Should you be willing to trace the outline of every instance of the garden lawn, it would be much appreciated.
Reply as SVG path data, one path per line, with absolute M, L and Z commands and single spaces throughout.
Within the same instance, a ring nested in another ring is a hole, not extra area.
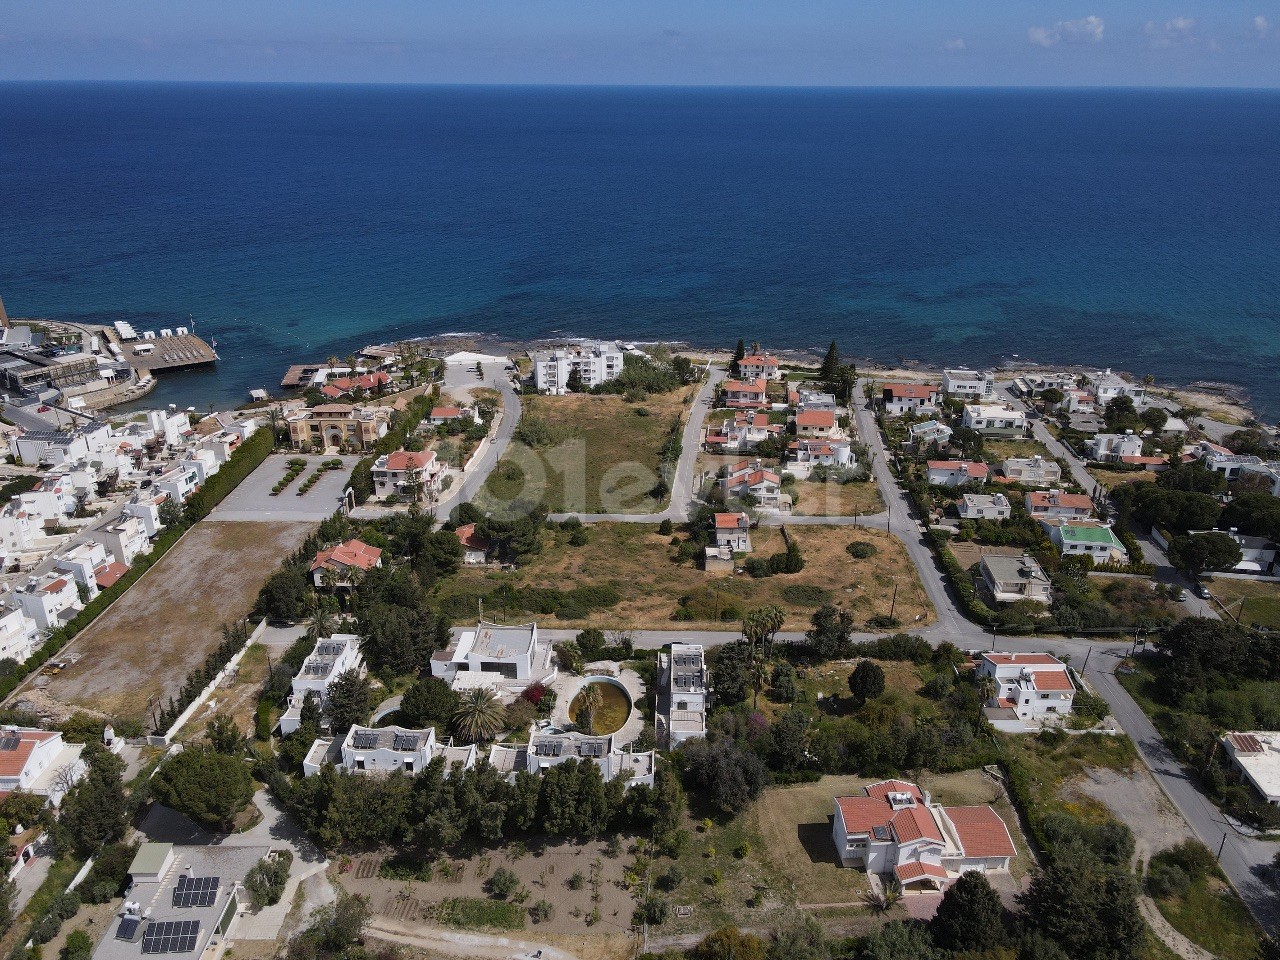
M 1013 439 L 998 439 L 986 438 L 983 444 L 983 454 L 1000 462 L 1007 458 L 1041 456 L 1048 460 L 1054 460 L 1053 456 L 1045 446 L 1040 441 L 1031 438 Z
M 746 610 L 777 603 L 786 612 L 785 630 L 805 630 L 815 609 L 827 600 L 849 609 L 858 623 L 890 612 L 895 583 L 898 588 L 895 615 L 908 630 L 930 623 L 935 616 L 905 549 L 897 539 L 880 531 L 819 526 L 789 528 L 806 562 L 801 573 L 756 579 L 746 576 L 709 575 L 689 561 L 676 563 L 676 548 L 650 524 L 602 523 L 589 525 L 587 545 L 571 548 L 566 531 L 547 532 L 543 551 L 516 571 L 463 570 L 443 586 L 441 596 L 458 614 L 458 623 L 473 622 L 477 599 L 504 584 L 556 589 L 609 585 L 622 596 L 613 608 L 593 611 L 583 620 L 558 621 L 555 625 L 671 630 L 677 610 L 689 611 L 679 623 L 690 629 L 736 626 Z M 780 528 L 764 527 L 751 532 L 756 555 L 767 557 L 785 549 Z M 855 539 L 875 544 L 878 554 L 866 560 L 854 560 L 844 548 Z M 504 609 L 495 602 L 485 604 L 486 615 L 513 620 L 537 611 Z
M 564 440 L 551 447 L 534 449 L 515 438 L 485 485 L 477 501 L 483 510 L 496 509 L 518 500 L 544 504 L 549 512 L 605 513 L 648 513 L 661 511 L 666 503 L 650 495 L 660 476 L 663 449 L 673 428 L 682 430 L 696 385 L 653 396 L 632 404 L 617 395 L 578 395 L 523 398 L 525 417 L 541 417 L 563 433 Z

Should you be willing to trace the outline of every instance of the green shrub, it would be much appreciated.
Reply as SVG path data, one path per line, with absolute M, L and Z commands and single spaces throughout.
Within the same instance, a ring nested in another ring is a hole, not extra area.
M 514 873 L 505 867 L 498 867 L 486 883 L 486 889 L 492 895 L 500 899 L 506 900 L 512 897 L 520 886 L 520 881 Z
M 868 559 L 876 555 L 878 550 L 875 544 L 863 541 L 852 541 L 846 548 L 847 552 L 855 559 Z
M 787 602 L 803 606 L 819 606 L 827 602 L 831 596 L 830 590 L 811 584 L 789 584 L 782 589 L 782 596 Z
M 1183 869 L 1172 863 L 1153 862 L 1149 868 L 1146 880 L 1147 889 L 1152 897 L 1159 899 L 1179 897 L 1186 894 L 1191 885 L 1191 879 Z
M 547 899 L 541 899 L 533 904 L 529 909 L 529 913 L 532 920 L 535 924 L 547 922 L 554 918 L 555 911 L 553 906 Z

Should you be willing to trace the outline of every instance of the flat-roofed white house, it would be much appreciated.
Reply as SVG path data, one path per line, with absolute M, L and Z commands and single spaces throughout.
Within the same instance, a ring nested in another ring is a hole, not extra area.
M 318 640 L 312 652 L 304 661 L 292 682 L 292 691 L 287 708 L 279 722 L 281 733 L 288 736 L 300 727 L 301 711 L 308 693 L 314 695 L 317 706 L 323 707 L 327 700 L 329 687 L 337 677 L 351 670 L 356 670 L 362 677 L 366 672 L 364 660 L 361 654 L 359 636 L 352 634 L 337 634 Z
M 96 532 L 95 536 L 99 538 L 116 562 L 129 566 L 138 555 L 149 551 L 150 545 L 146 527 L 141 517 L 130 515 L 124 515 L 114 524 Z
M 1008 519 L 1011 515 L 1011 503 L 1004 494 L 985 495 L 981 494 L 965 493 L 962 498 L 958 508 L 960 517 L 969 520 L 997 520 Z
M 891 780 L 868 785 L 861 795 L 834 797 L 833 840 L 842 866 L 861 868 L 872 874 L 891 875 L 906 890 L 943 890 L 965 872 L 1007 871 L 1016 852 L 1008 828 L 991 806 L 968 806 L 946 807 L 932 802 L 930 795 L 911 782 Z
M 42 577 L 29 579 L 26 584 L 15 589 L 13 597 L 24 614 L 34 621 L 40 630 L 49 631 L 61 626 L 82 608 L 79 591 L 73 578 L 50 573 Z
M 708 687 L 704 647 L 699 644 L 673 643 L 669 652 L 660 652 L 658 667 L 659 703 L 658 718 L 658 737 L 670 749 L 675 749 L 688 740 L 706 736 L 706 717 L 710 704 L 710 691 Z
M 1027 486 L 1051 486 L 1060 483 L 1062 476 L 1061 465 L 1056 461 L 1037 455 L 1029 458 L 1007 458 L 1002 462 L 1001 473 L 1009 480 Z
M 995 374 L 991 371 L 977 371 L 959 368 L 944 370 L 942 388 L 947 396 L 967 400 L 983 402 L 994 399 L 996 392 L 996 383 Z
M 981 484 L 987 481 L 990 472 L 987 463 L 957 460 L 929 460 L 927 464 L 927 479 L 929 484 L 950 487 L 956 487 L 972 484 Z
M 327 738 L 316 739 L 303 765 L 304 775 L 309 776 L 319 772 L 325 762 L 332 762 L 338 768 L 354 774 L 385 774 L 400 772 L 411 775 L 424 769 L 433 758 L 437 744 L 434 729 L 415 730 L 394 725 L 378 728 L 354 725 L 340 742 Z M 469 749 L 472 764 L 477 750 L 472 745 Z
M 62 732 L 10 726 L 0 727 L 0 799 L 18 789 L 46 798 L 50 805 L 57 807 L 68 790 L 84 776 L 87 767 L 81 757 L 85 745 L 64 742 Z
M 965 406 L 962 421 L 963 426 L 976 431 L 986 436 L 1007 436 L 1016 437 L 1024 435 L 1026 431 L 1026 410 L 1009 403 L 1001 404 L 973 403 Z
M 1280 732 L 1274 731 L 1227 732 L 1220 740 L 1240 778 L 1249 784 L 1266 803 L 1273 806 L 1280 806 Z
M 946 424 L 936 420 L 931 420 L 913 424 L 908 427 L 909 442 L 919 446 L 926 446 L 933 443 L 941 445 L 949 443 L 953 433 L 952 429 Z
M 1066 664 L 1048 653 L 1003 653 L 991 652 L 983 654 L 975 669 L 978 677 L 991 677 L 996 683 L 995 695 L 988 702 L 987 706 L 1013 709 L 1021 720 L 1043 721 L 1047 718 L 1065 717 L 1071 710 L 1074 698 L 1075 687 Z
M 1086 443 L 1086 454 L 1089 459 L 1106 462 L 1120 461 L 1125 457 L 1141 456 L 1143 452 L 1143 441 L 1141 436 L 1129 431 L 1123 434 L 1097 434 Z
M 0 660 L 9 659 L 21 663 L 32 655 L 39 635 L 39 630 L 34 620 L 24 614 L 20 608 L 6 609 L 0 608 Z
M 500 625 L 481 621 L 474 630 L 462 631 L 448 649 L 431 655 L 431 674 L 449 683 L 457 691 L 483 686 L 499 691 L 517 692 L 537 682 L 549 682 L 557 676 L 551 646 L 540 643 L 536 623 L 517 625 Z
M 625 361 L 624 349 L 619 342 L 594 341 L 559 347 L 550 350 L 536 351 L 532 354 L 534 380 L 537 391 L 547 394 L 562 394 L 567 392 L 570 375 L 576 372 L 584 389 L 590 389 L 617 378 L 623 370 Z
M 600 770 L 602 778 L 606 781 L 624 777 L 627 788 L 638 785 L 653 786 L 655 755 L 653 751 L 625 751 L 616 744 L 614 736 L 594 736 L 575 731 L 541 730 L 535 727 L 530 730 L 529 742 L 523 751 L 527 772 L 538 774 L 572 759 L 580 763 L 594 763 Z
M 1146 401 L 1146 390 L 1144 386 L 1132 384 L 1109 368 L 1086 375 L 1098 405 L 1104 406 L 1111 400 L 1123 395 L 1132 398 L 1136 406 L 1140 406 Z
M 1048 604 L 1052 601 L 1051 582 L 1036 560 L 1028 555 L 1012 556 L 984 554 L 980 562 L 980 569 L 983 579 L 996 601 L 1006 603 L 1027 600 Z

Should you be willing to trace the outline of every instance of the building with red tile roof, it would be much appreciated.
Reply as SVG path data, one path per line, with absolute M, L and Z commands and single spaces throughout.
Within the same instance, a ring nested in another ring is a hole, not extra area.
M 337 586 L 350 586 L 355 578 L 360 574 L 381 565 L 381 549 L 369 545 L 357 539 L 352 539 L 342 543 L 319 551 L 310 568 L 314 584 L 318 587 L 326 586 L 326 570 L 334 577 Z
M 833 839 L 843 865 L 860 867 L 878 874 L 893 873 L 904 887 L 915 889 L 943 889 L 967 870 L 1005 871 L 1016 852 L 1006 825 L 991 807 L 946 807 L 932 803 L 927 792 L 907 781 L 891 780 L 864 787 L 864 795 L 834 797 Z
M 927 480 L 929 484 L 950 487 L 958 487 L 973 483 L 978 485 L 987 481 L 990 471 L 986 463 L 958 460 L 928 460 L 927 465 Z
M 382 499 L 393 496 L 410 501 L 432 499 L 440 490 L 444 467 L 438 460 L 434 451 L 409 451 L 401 449 L 379 457 L 371 469 L 375 498 Z
M 940 387 L 930 384 L 902 383 L 884 383 L 882 387 L 881 400 L 885 413 L 891 415 L 900 415 L 911 413 L 932 412 L 938 405 L 940 394 Z
M 454 531 L 464 550 L 464 563 L 468 565 L 477 565 L 486 563 L 490 546 L 490 541 L 476 533 L 476 526 L 473 522 L 459 527 Z
M 754 409 L 768 405 L 767 394 L 767 382 L 763 377 L 750 380 L 725 380 L 721 386 L 724 406 L 732 408 L 745 409 Z
M 1093 516 L 1094 505 L 1091 498 L 1082 494 L 1072 494 L 1052 489 L 1047 491 L 1028 491 L 1024 498 L 1027 511 L 1034 519 L 1053 519 L 1072 520 L 1087 519 Z
M 739 377 L 748 380 L 759 378 L 770 380 L 778 380 L 781 374 L 779 361 L 776 357 L 765 354 L 754 354 L 743 357 L 739 364 Z
M 827 439 L 835 436 L 839 433 L 835 412 L 826 410 L 805 410 L 797 413 L 794 418 L 797 436 L 801 438 L 816 439 Z
M 35 795 L 45 797 L 52 806 L 58 806 L 68 787 L 68 779 L 72 785 L 84 775 L 86 767 L 81 757 L 85 745 L 65 743 L 60 732 L 10 726 L 0 727 L 0 799 L 19 789 Z M 70 776 L 61 775 L 65 768 Z
M 989 707 L 1012 710 L 1021 721 L 1032 726 L 1064 722 L 1072 707 L 1075 687 L 1067 665 L 1048 653 L 992 653 L 983 654 L 977 666 L 977 676 L 993 678 L 996 692 L 988 702 Z

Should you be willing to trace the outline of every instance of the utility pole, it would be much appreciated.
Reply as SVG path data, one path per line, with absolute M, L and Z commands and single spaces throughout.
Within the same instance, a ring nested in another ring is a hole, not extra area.
M 1227 839 L 1227 834 L 1224 832 L 1221 843 L 1215 856 L 1215 860 L 1219 863 L 1221 862 L 1221 855 L 1225 846 L 1225 843 Z
M 889 615 L 890 620 L 894 620 L 894 615 L 896 608 L 896 598 L 898 590 L 898 584 L 895 578 L 893 594 L 891 602 L 891 607 Z

